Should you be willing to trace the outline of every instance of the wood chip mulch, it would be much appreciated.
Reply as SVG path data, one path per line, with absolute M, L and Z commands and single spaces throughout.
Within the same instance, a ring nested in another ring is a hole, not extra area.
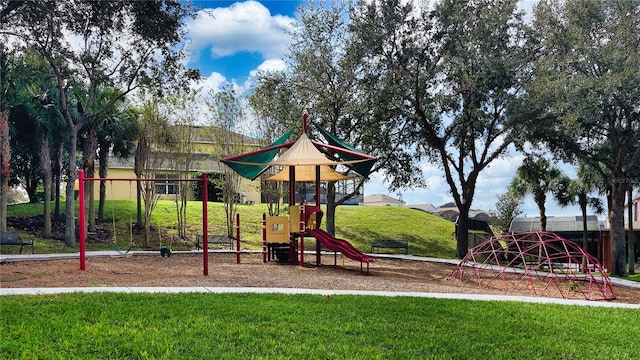
M 419 261 L 378 258 L 372 263 L 368 274 L 360 272 L 360 263 L 338 256 L 335 267 L 333 255 L 323 255 L 321 267 L 315 265 L 315 256 L 309 256 L 304 260 L 312 262 L 303 267 L 296 265 L 280 264 L 274 261 L 263 264 L 261 254 L 241 254 L 241 264 L 236 264 L 236 254 L 211 253 L 209 257 L 209 276 L 203 276 L 203 259 L 201 254 L 175 254 L 167 258 L 157 255 L 105 257 L 87 258 L 86 271 L 79 271 L 79 260 L 61 260 L 10 262 L 0 264 L 0 286 L 7 288 L 54 287 L 253 287 L 380 291 L 484 294 L 534 296 L 530 288 L 522 288 L 509 292 L 496 288 L 480 288 L 470 283 L 462 283 L 448 278 L 454 269 L 454 265 Z M 640 304 L 640 289 L 614 286 L 616 298 L 613 302 L 620 303 Z M 561 295 L 544 293 L 545 297 L 561 297 Z M 581 300 L 585 298 L 574 297 Z

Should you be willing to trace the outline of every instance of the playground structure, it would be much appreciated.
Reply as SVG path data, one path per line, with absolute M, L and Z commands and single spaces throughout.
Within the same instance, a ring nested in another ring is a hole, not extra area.
M 361 273 L 363 269 L 363 264 L 367 264 L 367 273 L 369 269 L 369 263 L 374 262 L 374 258 L 361 252 L 351 245 L 348 241 L 336 238 L 320 228 L 323 213 L 318 205 L 303 204 L 290 206 L 290 216 L 267 216 L 263 214 L 263 263 L 269 261 L 276 257 L 282 262 L 287 262 L 292 265 L 297 263 L 304 267 L 304 241 L 306 236 L 310 236 L 316 239 L 316 265 L 321 265 L 321 245 L 335 253 L 340 252 L 345 256 L 360 263 Z M 334 255 L 334 266 L 338 260 Z M 299 259 L 297 256 L 299 251 Z
M 501 289 L 508 293 L 529 288 L 534 296 L 545 296 L 557 293 L 566 299 L 582 297 L 587 300 L 614 300 L 615 296 L 611 282 L 605 271 L 596 259 L 574 243 L 550 232 L 515 232 L 492 237 L 473 248 L 457 266 L 449 277 L 464 283 L 469 282 L 476 282 L 479 287 Z
M 307 118 L 306 113 L 303 117 L 302 134 L 295 142 L 286 142 L 294 129 L 290 130 L 266 148 L 222 159 L 220 160 L 240 175 L 253 181 L 272 166 L 282 170 L 270 179 L 276 181 L 286 179 L 289 183 L 289 217 L 268 217 L 263 214 L 263 263 L 271 259 L 272 255 L 279 254 L 282 259 L 288 250 L 288 260 L 291 265 L 296 263 L 296 255 L 299 251 L 298 265 L 304 266 L 304 241 L 306 235 L 316 238 L 316 264 L 321 265 L 321 246 L 360 262 L 362 271 L 363 264 L 367 263 L 367 273 L 370 265 L 374 258 L 363 253 L 344 240 L 339 239 L 320 229 L 323 214 L 320 208 L 320 181 L 336 181 L 345 178 L 330 166 L 343 165 L 362 176 L 368 176 L 376 158 L 358 151 L 315 123 L 316 128 L 329 143 L 314 142 L 307 137 Z M 305 204 L 303 200 L 299 205 L 295 204 L 295 182 L 315 180 L 315 205 Z M 287 150 L 277 156 L 281 149 Z M 285 175 L 288 168 L 288 176 Z

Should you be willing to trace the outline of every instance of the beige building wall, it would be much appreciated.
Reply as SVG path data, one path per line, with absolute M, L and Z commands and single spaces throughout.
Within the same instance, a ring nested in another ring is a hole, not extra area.
M 136 181 L 121 181 L 106 181 L 106 200 L 136 200 Z M 240 184 L 240 193 L 245 192 L 247 203 L 261 203 L 260 183 L 259 179 L 253 181 L 242 178 Z M 107 172 L 107 178 L 128 179 L 135 179 L 135 174 L 132 169 L 122 168 L 109 168 Z M 99 183 L 97 180 L 94 189 L 95 200 L 99 199 Z M 159 197 L 163 200 L 174 200 L 175 195 L 165 194 Z M 194 193 L 189 185 L 187 199 L 194 200 Z M 94 173 L 98 174 L 98 168 Z M 170 170 L 165 173 L 170 173 Z

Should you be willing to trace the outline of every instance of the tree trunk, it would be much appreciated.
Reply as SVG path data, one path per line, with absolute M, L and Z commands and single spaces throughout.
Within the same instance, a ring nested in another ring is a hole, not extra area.
M 105 208 L 106 196 L 106 181 L 100 181 L 98 214 L 97 215 L 98 221 L 104 221 L 105 217 L 104 212 Z M 101 146 L 99 154 L 99 178 L 106 178 L 107 174 L 108 160 L 107 150 Z
M 95 178 L 95 158 L 98 145 L 97 136 L 97 129 L 95 125 L 90 125 L 88 131 L 87 138 L 84 143 L 83 156 L 83 167 L 87 178 Z M 89 181 L 85 183 L 85 206 L 88 223 L 88 230 L 92 232 L 96 232 L 96 225 L 95 221 L 96 217 L 95 210 L 95 204 L 94 187 L 95 181 Z
M 456 233 L 457 241 L 456 252 L 456 256 L 458 259 L 462 259 L 466 256 L 468 252 L 469 242 L 468 225 L 469 215 L 469 206 L 464 206 L 462 207 L 458 205 L 459 215 L 457 222 Z
M 585 253 L 588 253 L 587 234 L 588 236 L 587 210 L 587 206 L 586 202 L 581 202 L 580 205 L 582 216 L 583 236 L 582 247 Z M 587 264 L 587 260 L 585 256 L 584 258 L 583 256 L 582 263 L 583 268 L 585 268 Z
M 546 231 L 547 222 L 545 202 L 546 202 L 546 197 L 545 192 L 539 189 L 534 192 L 534 200 L 537 206 L 538 206 L 540 219 L 540 231 Z
M 626 184 L 622 182 L 612 182 L 611 199 L 611 206 L 609 212 L 610 234 L 613 244 L 612 267 L 612 274 L 616 276 L 626 277 L 628 275 L 627 266 L 627 260 L 625 239 L 624 218 L 624 206 L 626 191 Z
M 76 159 L 75 150 L 77 146 L 77 131 L 74 125 L 70 124 L 70 131 L 68 147 L 69 159 L 69 166 L 67 170 L 67 178 L 68 180 L 66 188 L 66 198 L 65 205 L 66 203 L 65 216 L 66 220 L 65 233 L 65 245 L 68 247 L 75 247 L 76 243 L 76 227 L 74 205 L 75 205 L 74 192 L 74 186 L 77 178 Z
M 142 210 L 142 182 L 138 179 L 136 182 L 136 211 L 137 213 L 136 218 L 137 228 L 139 229 L 143 227 L 144 221 L 143 223 Z M 140 178 L 139 174 L 135 176 L 139 179 Z
M 336 196 L 335 183 L 330 181 L 327 185 L 326 204 L 326 212 L 327 210 L 326 219 L 326 224 L 327 232 L 335 237 L 335 216 L 337 205 L 335 199 Z
M 60 203 L 61 171 L 62 171 L 60 162 L 61 157 L 62 147 L 62 141 L 57 146 L 53 154 L 52 161 L 52 173 L 55 180 L 55 199 L 54 216 L 58 217 L 61 213 L 60 207 Z
M 44 221 L 44 236 L 48 238 L 52 237 L 51 204 L 51 162 L 49 140 L 45 134 L 40 141 L 40 166 L 42 173 L 42 177 L 44 192 L 44 215 L 43 213 Z
M 4 100 L 0 100 L 0 177 L 0 231 L 5 232 L 7 231 L 7 207 L 9 186 L 10 168 L 10 137 L 8 119 L 8 113 L 6 107 L 6 103 Z

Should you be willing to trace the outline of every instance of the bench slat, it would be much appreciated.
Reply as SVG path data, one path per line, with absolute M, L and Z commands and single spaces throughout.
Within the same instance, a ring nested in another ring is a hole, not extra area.
M 235 238 L 230 237 L 227 235 L 220 235 L 208 234 L 208 244 L 220 244 L 229 245 L 230 250 L 233 250 L 233 246 L 235 242 Z M 202 249 L 202 240 L 203 236 L 199 234 L 196 237 L 196 249 Z
M 376 248 L 402 249 L 405 249 L 405 254 L 408 254 L 408 240 L 386 239 L 377 239 L 372 242 L 371 248 L 371 252 L 374 253 Z

